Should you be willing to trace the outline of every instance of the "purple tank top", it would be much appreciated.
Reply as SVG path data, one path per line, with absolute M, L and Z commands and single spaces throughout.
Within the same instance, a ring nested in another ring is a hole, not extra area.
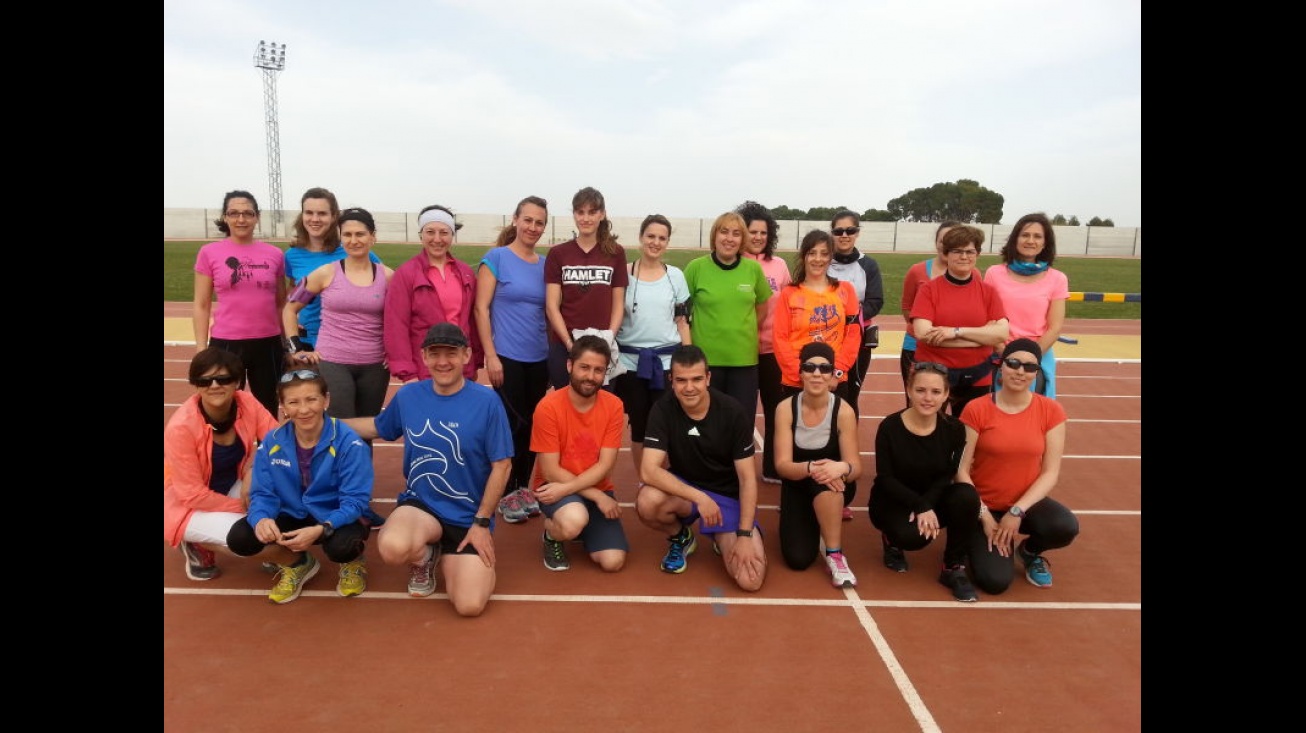
M 344 270 L 345 260 L 335 263 L 337 270 L 330 284 L 319 294 L 322 304 L 322 320 L 315 347 L 324 360 L 341 364 L 372 364 L 384 362 L 383 323 L 383 311 L 386 288 L 385 272 L 376 263 L 372 264 L 374 275 L 372 285 L 359 287 L 349 281 Z

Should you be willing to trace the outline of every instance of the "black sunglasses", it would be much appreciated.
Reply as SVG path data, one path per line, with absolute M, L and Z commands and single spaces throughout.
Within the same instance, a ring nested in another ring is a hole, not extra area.
M 218 376 L 193 378 L 189 380 L 191 384 L 197 387 L 206 388 L 210 387 L 215 382 L 222 386 L 229 386 L 239 381 L 239 377 L 228 375 L 220 375 Z
M 942 363 L 927 361 L 913 363 L 913 372 L 920 372 L 924 371 L 937 373 L 946 377 L 948 374 L 948 368 Z
M 311 370 L 304 369 L 286 372 L 280 378 L 279 382 L 283 384 L 298 380 L 310 380 L 317 379 L 321 376 L 316 372 Z
M 837 228 L 833 228 L 831 233 L 835 236 L 841 236 L 858 234 L 860 230 L 860 226 L 850 226 L 852 227 Z
M 1003 360 L 1004 364 L 1009 368 L 1016 370 L 1022 370 L 1028 373 L 1038 373 L 1041 369 L 1039 362 L 1022 362 L 1018 359 L 1014 357 L 1010 357 Z
M 834 373 L 834 365 L 829 363 L 803 362 L 800 367 L 801 371 L 805 373 L 812 373 L 819 372 L 826 375 Z

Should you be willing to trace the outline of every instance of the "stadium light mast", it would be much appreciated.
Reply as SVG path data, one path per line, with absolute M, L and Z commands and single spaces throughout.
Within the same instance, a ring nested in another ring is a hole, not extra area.
M 260 40 L 254 56 L 254 66 L 263 70 L 263 81 L 266 127 L 270 205 L 273 211 L 273 226 L 272 237 L 284 233 L 282 207 L 282 195 L 279 141 L 278 107 L 276 89 L 276 74 L 284 69 L 286 44 Z

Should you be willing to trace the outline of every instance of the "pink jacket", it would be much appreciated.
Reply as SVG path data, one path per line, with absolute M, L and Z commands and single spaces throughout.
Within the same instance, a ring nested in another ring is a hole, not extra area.
M 387 286 L 384 314 L 384 337 L 386 357 L 391 376 L 403 381 L 428 378 L 430 374 L 422 359 L 421 345 L 431 325 L 449 320 L 437 293 L 426 274 L 429 264 L 424 250 L 397 268 Z M 468 337 L 472 358 L 464 369 L 464 376 L 473 381 L 484 362 L 483 351 L 474 319 L 476 276 L 468 265 L 453 257 L 451 252 L 448 258 L 461 285 L 462 296 L 459 325 Z
M 246 513 L 244 501 L 211 491 L 208 484 L 212 474 L 213 432 L 199 409 L 199 394 L 194 394 L 185 401 L 170 418 L 165 428 L 164 441 L 164 537 L 173 547 L 180 546 L 191 515 L 195 510 Z M 244 390 L 237 390 L 234 395 L 237 405 L 237 418 L 234 428 L 246 451 L 238 472 L 242 479 L 253 461 L 256 443 L 277 426 L 276 420 L 252 394 Z

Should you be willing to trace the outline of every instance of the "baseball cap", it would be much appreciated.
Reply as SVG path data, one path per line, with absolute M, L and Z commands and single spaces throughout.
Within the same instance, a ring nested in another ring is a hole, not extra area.
M 441 322 L 430 327 L 422 344 L 422 348 L 440 345 L 459 347 L 468 347 L 468 338 L 459 327 L 449 322 Z

